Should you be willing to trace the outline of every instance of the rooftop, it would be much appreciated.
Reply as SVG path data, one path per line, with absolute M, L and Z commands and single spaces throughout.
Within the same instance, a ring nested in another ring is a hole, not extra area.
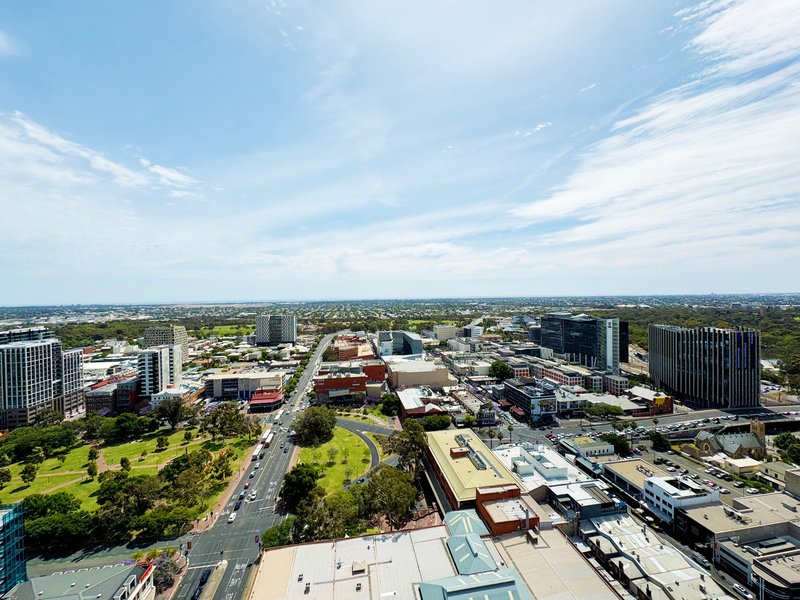
M 459 501 L 475 500 L 475 488 L 486 487 L 515 483 L 513 476 L 502 463 L 476 435 L 460 430 L 442 430 L 428 433 L 429 450 L 452 491 Z M 468 447 L 470 452 L 457 458 L 451 456 L 451 449 Z
M 519 481 L 525 490 L 529 491 L 545 485 L 552 485 L 587 480 L 591 478 L 551 448 L 541 445 L 535 445 L 527 442 L 520 444 L 508 444 L 495 447 L 492 451 L 502 463 Z
M 132 579 L 137 584 L 146 573 L 148 568 L 134 564 L 117 564 L 85 569 L 69 570 L 31 579 L 16 586 L 4 598 L 11 600 L 82 600 L 95 599 L 111 600 L 120 588 L 129 585 Z
M 640 459 L 630 459 L 604 463 L 604 469 L 608 470 L 629 482 L 640 490 L 644 489 L 645 480 L 651 477 L 669 477 L 668 473 Z
M 444 518 L 444 523 L 452 535 L 462 535 L 472 533 L 482 536 L 489 535 L 489 530 L 474 509 L 461 510 L 448 512 Z

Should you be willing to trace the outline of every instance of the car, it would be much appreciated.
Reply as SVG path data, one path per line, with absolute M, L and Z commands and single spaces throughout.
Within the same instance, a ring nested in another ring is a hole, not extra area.
M 208 580 L 211 574 L 211 569 L 205 569 L 202 573 L 200 579 L 200 586 L 204 586 Z
M 244 499 L 245 495 L 244 491 L 241 491 L 238 497 L 239 501 L 240 500 Z
M 250 482 L 246 482 L 243 489 L 247 490 L 250 486 Z
M 751 487 L 746 489 L 747 493 L 752 495 L 754 494 L 758 494 L 759 492 L 760 491 L 756 488 Z
M 728 494 L 732 493 L 728 489 L 723 487 L 724 488 L 720 488 L 719 493 L 725 495 L 723 494 Z
M 229 515 L 228 519 L 228 523 L 233 523 L 235 520 L 237 516 L 237 512 L 233 512 Z
M 700 478 L 699 474 L 695 473 L 693 473 L 692 475 L 691 473 L 691 478 L 695 480 L 698 480 Z
M 676 470 L 673 466 L 669 466 L 667 469 L 668 472 L 675 472 Z
M 257 492 L 255 489 L 251 491 L 249 498 L 250 501 L 255 501 L 257 496 Z
M 255 471 L 251 471 L 249 474 L 249 478 L 251 479 L 255 477 Z
M 733 483 L 733 486 L 737 488 L 741 488 L 745 486 L 745 484 L 744 483 L 740 481 L 737 481 Z
M 734 583 L 732 587 L 738 594 L 747 599 L 752 599 L 753 595 L 745 587 L 738 583 Z
M 237 500 L 237 501 L 234 507 L 234 511 L 238 511 L 241 508 L 242 500 Z
M 290 448 L 284 448 L 283 451 L 284 454 L 288 453 L 289 449 Z
M 669 455 L 673 455 L 676 453 L 672 450 L 668 450 L 666 453 Z
M 191 600 L 198 600 L 201 596 L 203 590 L 202 586 L 199 586 L 194 592 L 191 597 Z
M 254 465 L 254 470 L 256 470 L 260 468 L 260 462 L 256 462 Z
M 708 568 L 710 567 L 710 563 L 707 559 L 697 552 L 694 552 L 692 556 L 693 559 L 704 567 Z

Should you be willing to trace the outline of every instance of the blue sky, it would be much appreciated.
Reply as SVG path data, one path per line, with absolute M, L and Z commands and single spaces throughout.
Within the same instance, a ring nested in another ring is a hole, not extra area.
M 800 251 L 800 14 L 793 0 L 529 2 L 289 2 L 252 0 L 112 3 L 71 1 L 47 5 L 9 0 L 0 7 L 0 304 L 21 304 L 715 292 L 796 291 Z

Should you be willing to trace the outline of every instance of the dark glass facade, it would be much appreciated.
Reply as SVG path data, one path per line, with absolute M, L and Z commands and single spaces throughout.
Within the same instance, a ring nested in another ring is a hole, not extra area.
M 27 579 L 24 543 L 23 508 L 21 504 L 0 506 L 0 514 L 2 518 L 0 529 L 0 594 L 4 595 L 13 587 Z

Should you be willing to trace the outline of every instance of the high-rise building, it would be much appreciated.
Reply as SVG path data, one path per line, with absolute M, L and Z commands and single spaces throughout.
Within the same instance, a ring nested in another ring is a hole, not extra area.
M 49 330 L 42 328 L 30 328 L 0 332 L 0 428 L 11 428 L 28 425 L 40 414 L 49 410 L 61 411 L 67 417 L 73 417 L 85 412 L 85 400 L 83 384 L 83 353 L 79 350 L 64 351 L 60 343 Z
M 692 328 L 651 324 L 649 328 L 649 365 L 650 375 L 656 385 L 668 391 L 674 396 L 695 407 L 738 408 L 754 407 L 759 405 L 760 385 L 760 335 L 758 331 L 742 329 L 733 330 L 708 327 Z
M 544 314 L 541 319 L 541 345 L 572 362 L 581 364 L 591 368 L 609 371 L 616 373 L 619 371 L 620 354 L 620 334 L 621 326 L 618 318 L 602 319 L 582 314 L 577 316 L 566 312 Z M 627 333 L 627 322 L 624 329 Z
M 182 380 L 181 372 L 182 368 L 182 347 L 178 344 L 164 345 L 140 351 L 138 356 L 139 394 L 141 399 L 148 400 L 169 386 L 180 387 Z
M 424 350 L 422 340 L 420 336 L 414 332 L 402 331 L 379 331 L 377 335 L 378 343 L 377 351 L 380 356 L 395 355 L 412 355 L 423 354 Z
M 177 344 L 181 346 L 182 354 L 183 359 L 187 359 L 189 354 L 188 339 L 188 335 L 185 326 L 175 325 L 169 325 L 165 326 L 158 326 L 148 327 L 144 333 L 144 347 L 148 348 L 165 345 L 171 346 Z
M 17 584 L 25 581 L 27 577 L 24 541 L 23 516 L 23 503 L 0 506 L 0 595 L 4 595 Z
M 256 343 L 259 345 L 264 345 L 286 343 L 295 343 L 297 336 L 297 324 L 295 315 L 258 315 L 256 318 Z

